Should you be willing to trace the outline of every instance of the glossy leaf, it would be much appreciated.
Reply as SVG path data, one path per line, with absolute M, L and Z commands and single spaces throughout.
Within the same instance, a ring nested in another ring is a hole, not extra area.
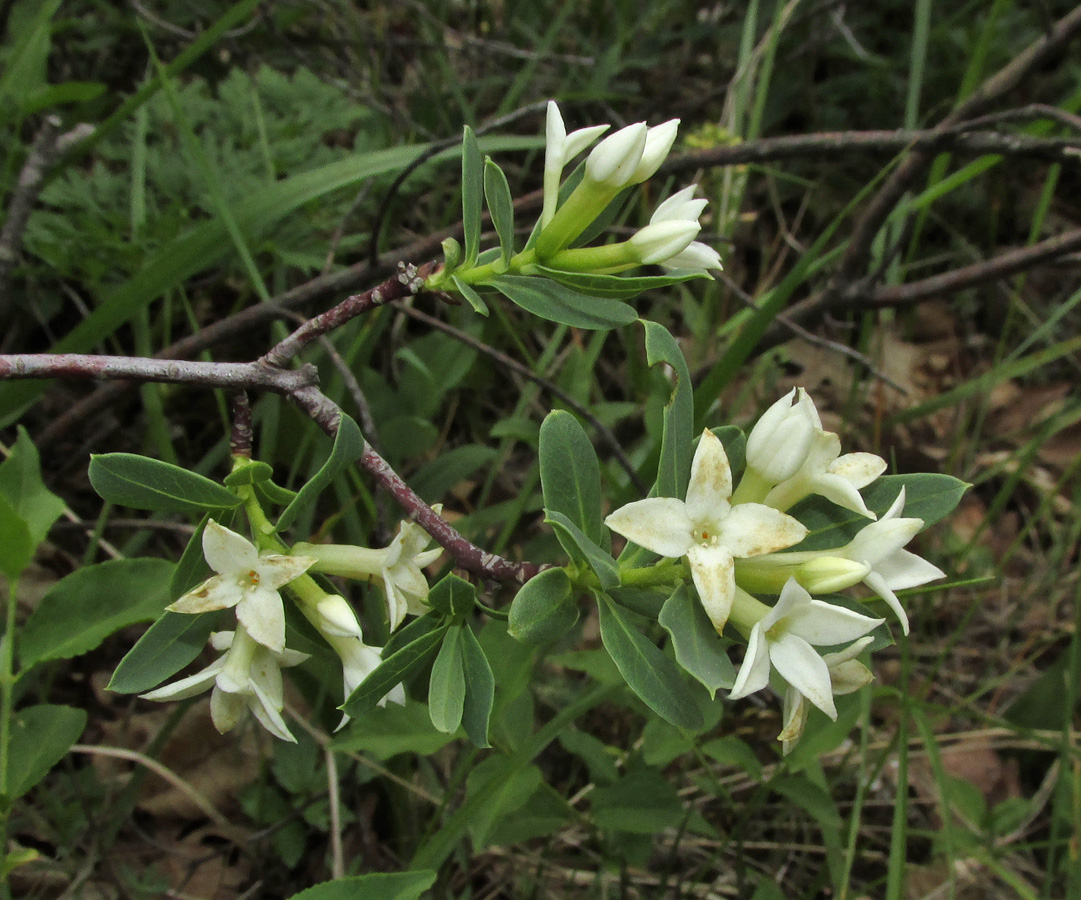
M 514 253 L 514 212 L 513 201 L 506 176 L 500 167 L 490 159 L 486 157 L 484 167 L 484 190 L 487 203 L 500 244 L 502 260 L 508 261 Z
M 541 426 L 539 442 L 539 465 L 545 509 L 550 512 L 562 513 L 597 545 L 603 540 L 601 483 L 599 462 L 589 437 L 575 416 L 566 411 L 556 410 L 548 414 Z
M 87 714 L 84 710 L 58 705 L 38 705 L 25 708 L 15 713 L 12 723 L 7 751 L 7 785 L 6 796 L 10 801 L 18 798 L 35 786 L 78 740 L 87 722 Z
M 629 687 L 651 709 L 667 721 L 679 727 L 694 729 L 701 726 L 703 719 L 694 698 L 675 665 L 650 641 L 633 627 L 626 615 L 612 600 L 603 595 L 598 595 L 601 637 L 605 647 Z
M 166 611 L 142 636 L 123 658 L 115 670 L 107 688 L 118 693 L 141 693 L 153 689 L 178 672 L 195 659 L 204 648 L 219 618 L 216 614 L 186 615 Z
M 89 468 L 89 478 L 96 492 L 106 501 L 132 508 L 156 511 L 202 514 L 208 510 L 233 508 L 241 504 L 242 499 L 228 489 L 206 477 L 166 462 L 135 454 L 125 453 L 110 453 L 92 456 Z
M 525 276 L 501 275 L 488 283 L 518 306 L 543 319 L 574 327 L 590 330 L 604 330 L 628 324 L 637 319 L 637 314 L 633 308 L 620 301 L 598 298 L 586 298 L 572 289 L 547 279 Z
M 332 481 L 343 468 L 358 459 L 364 451 L 365 443 L 361 430 L 355 421 L 343 414 L 329 457 L 312 478 L 303 486 L 294 499 L 283 512 L 277 523 L 277 531 L 284 531 L 303 513 L 314 505 L 320 493 L 328 487 Z
M 556 641 L 570 630 L 578 621 L 580 613 L 576 604 L 572 602 L 573 586 L 565 571 L 559 567 L 544 571 L 528 581 L 519 590 L 511 604 L 509 613 L 508 632 L 516 640 L 533 645 L 542 645 Z
M 466 691 L 465 675 L 461 649 L 461 635 L 466 626 L 458 625 L 449 628 L 445 633 L 442 644 L 433 664 L 430 678 L 428 700 L 430 717 L 437 730 L 450 734 L 455 733 L 461 725 Z
M 149 558 L 112 560 L 78 569 L 57 582 L 42 599 L 29 618 L 18 646 L 23 666 L 28 667 L 44 660 L 73 657 L 95 649 L 108 636 L 127 625 L 158 619 L 170 599 L 168 587 L 173 565 L 164 560 Z
M 469 739 L 476 747 L 486 748 L 491 746 L 488 738 L 489 724 L 494 702 L 495 681 L 491 666 L 480 643 L 469 626 L 464 625 L 461 632 L 461 652 L 466 690 L 462 719 L 462 723 Z
M 701 604 L 686 585 L 680 585 L 665 603 L 660 613 L 659 621 L 671 637 L 676 659 L 680 666 L 708 690 L 711 698 L 715 698 L 718 688 L 732 688 L 736 674 L 733 666 L 725 651 L 732 642 L 719 636 Z

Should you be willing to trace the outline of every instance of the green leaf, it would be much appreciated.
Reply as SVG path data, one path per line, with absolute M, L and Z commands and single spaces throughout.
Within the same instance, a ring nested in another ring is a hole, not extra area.
M 648 290 L 660 289 L 695 278 L 708 277 L 697 273 L 677 275 L 626 277 L 613 275 L 567 272 L 539 266 L 537 268 L 543 275 L 584 295 L 595 297 L 622 300 L 630 299 Z
M 454 625 L 447 630 L 431 671 L 428 700 L 430 717 L 437 730 L 450 734 L 455 733 L 461 725 L 466 691 L 465 675 L 460 642 L 464 625 Z
M 746 439 L 743 430 L 736 426 L 728 425 L 715 427 L 710 430 L 722 443 L 732 471 L 733 477 L 737 478 L 745 469 L 746 455 Z
M 500 242 L 502 259 L 507 262 L 514 253 L 514 212 L 513 201 L 506 176 L 500 167 L 489 158 L 485 158 L 484 171 L 484 190 L 487 203 Z
M 491 746 L 488 738 L 489 722 L 494 702 L 495 680 L 490 664 L 478 640 L 469 626 L 464 625 L 461 632 L 461 653 L 466 690 L 462 719 L 462 723 L 470 740 L 476 747 L 487 748 Z
M 273 470 L 269 464 L 261 461 L 251 460 L 233 469 L 224 479 L 224 485 L 229 486 L 250 485 L 268 481 L 272 478 Z
M 31 561 L 38 544 L 34 539 L 27 524 L 6 497 L 0 494 L 0 573 L 4 574 L 10 582 L 14 582 Z
M 585 560 L 596 575 L 603 589 L 610 590 L 617 587 L 620 582 L 619 568 L 609 553 L 601 548 L 588 537 L 566 516 L 559 512 L 552 511 L 547 514 L 545 521 L 552 525 L 561 544 L 572 557 Z
M 43 598 L 28 620 L 18 646 L 23 666 L 28 667 L 45 660 L 74 657 L 94 649 L 108 636 L 127 625 L 157 619 L 170 600 L 168 591 L 173 565 L 165 560 L 143 558 L 113 560 L 78 569 L 56 583 Z
M 148 629 L 119 663 L 107 688 L 118 693 L 141 693 L 151 690 L 178 672 L 196 658 L 206 645 L 218 619 L 216 614 L 187 615 L 167 611 Z
M 521 308 L 543 319 L 574 327 L 590 330 L 604 330 L 628 324 L 637 319 L 637 314 L 633 308 L 619 301 L 599 298 L 586 298 L 572 289 L 544 278 L 508 275 L 502 275 L 492 280 L 489 284 Z
M 205 559 L 202 543 L 203 534 L 210 518 L 208 514 L 202 519 L 189 540 L 179 560 L 174 568 L 170 579 L 169 590 L 170 599 L 175 600 L 211 576 L 211 569 Z
M 433 656 L 442 641 L 448 626 L 443 626 L 435 630 L 425 633 L 389 655 L 384 656 L 382 663 L 353 691 L 343 704 L 342 710 L 351 716 L 357 715 L 367 708 L 375 705 L 391 690 L 397 685 L 404 682 Z
M 63 501 L 46 487 L 41 476 L 40 460 L 37 450 L 25 429 L 19 425 L 17 439 L 8 458 L 0 466 L 0 494 L 7 498 L 15 511 L 25 524 L 36 545 L 44 540 L 53 524 L 63 512 L 65 505 Z
M 472 612 L 476 598 L 476 590 L 472 584 L 456 575 L 450 574 L 442 579 L 429 590 L 428 603 L 431 608 L 448 616 L 464 617 Z
M 951 476 L 932 473 L 883 476 L 861 491 L 868 508 L 881 517 L 896 499 L 901 488 L 905 487 L 906 497 L 902 517 L 923 519 L 926 527 L 948 515 L 958 504 L 969 485 Z M 873 520 L 835 505 L 821 497 L 812 496 L 795 505 L 789 512 L 807 526 L 810 534 L 794 550 L 818 550 L 843 546 Z
M 278 521 L 276 530 L 280 532 L 285 530 L 303 513 L 313 506 L 319 495 L 331 482 L 344 467 L 352 463 L 362 455 L 365 447 L 365 442 L 359 426 L 352 418 L 343 413 L 330 455 L 326 461 L 311 479 L 301 488 L 296 497 L 283 512 Z
M 241 498 L 221 485 L 201 475 L 163 461 L 128 453 L 112 453 L 92 456 L 89 468 L 89 478 L 96 492 L 107 501 L 132 508 L 156 511 L 202 514 L 209 510 L 234 508 L 242 503 Z
M 475 264 L 478 255 L 481 227 L 482 194 L 484 186 L 483 159 L 473 130 L 468 125 L 463 128 L 462 162 L 462 192 L 464 243 L 465 258 L 462 266 L 469 268 Z
M 374 706 L 353 717 L 342 731 L 335 734 L 331 743 L 332 749 L 367 753 L 379 760 L 386 760 L 403 753 L 419 756 L 430 755 L 454 740 L 454 736 L 441 733 L 431 723 L 427 705 L 407 700 L 406 704 L 388 703 L 383 707 Z
M 659 622 L 671 636 L 677 663 L 708 690 L 711 698 L 715 698 L 718 688 L 730 689 L 734 683 L 736 673 L 726 651 L 732 643 L 718 634 L 701 604 L 686 585 L 680 585 L 664 604 L 660 613 Z
M 487 304 L 478 292 L 469 284 L 460 280 L 459 276 L 452 276 L 451 279 L 457 291 L 463 296 L 476 313 L 485 316 L 489 315 L 489 310 Z
M 573 585 L 563 568 L 553 568 L 542 572 L 525 583 L 519 590 L 510 606 L 508 626 L 508 633 L 518 641 L 533 645 L 541 645 L 553 642 L 568 632 L 578 621 L 580 613 L 577 605 L 572 602 Z
M 394 873 L 377 873 L 343 878 L 317 885 L 293 895 L 290 900 L 371 900 L 419 900 L 422 894 L 431 887 L 436 878 L 436 872 L 428 869 Z
M 602 524 L 602 505 L 600 471 L 598 459 L 587 434 L 575 416 L 566 411 L 553 410 L 541 425 L 539 443 L 539 465 L 545 508 L 548 512 L 562 513 L 595 543 L 600 544 L 605 534 Z
M 597 594 L 600 616 L 600 631 L 603 644 L 630 688 L 651 709 L 667 721 L 679 727 L 694 729 L 702 724 L 702 716 L 687 685 L 674 665 L 654 644 L 633 628 L 621 609 L 609 597 Z
M 441 454 L 416 472 L 410 478 L 410 485 L 416 493 L 426 501 L 432 503 L 442 500 L 449 491 L 492 462 L 497 455 L 496 448 L 475 444 L 457 447 Z
M 641 834 L 653 834 L 679 825 L 685 813 L 682 802 L 673 786 L 655 769 L 638 768 L 612 784 L 597 787 L 590 795 L 594 823 L 600 828 L 609 831 L 620 831 Z
M 514 757 L 491 755 L 472 769 L 467 779 L 467 803 L 473 798 L 483 798 L 483 802 L 477 805 L 468 825 L 475 847 L 483 847 L 498 840 L 498 823 L 519 810 L 543 783 L 543 777 L 536 765 L 518 765 Z
M 660 459 L 656 482 L 650 496 L 685 498 L 692 452 L 694 403 L 689 371 L 684 357 L 674 337 L 662 326 L 654 322 L 643 320 L 647 365 L 654 366 L 665 363 L 672 367 L 675 378 L 669 401 L 665 404 Z
M 255 482 L 254 488 L 257 494 L 261 499 L 265 500 L 271 504 L 284 507 L 289 505 L 297 497 L 297 492 L 281 487 L 270 480 Z
M 436 630 L 447 624 L 443 615 L 434 611 L 430 611 L 424 615 L 411 620 L 391 634 L 383 648 L 382 655 L 384 660 L 388 659 L 391 655 L 419 638 Z
M 84 710 L 58 705 L 38 705 L 25 708 L 16 713 L 13 719 L 7 751 L 6 796 L 9 800 L 17 799 L 35 786 L 78 740 L 87 722 L 87 714 Z

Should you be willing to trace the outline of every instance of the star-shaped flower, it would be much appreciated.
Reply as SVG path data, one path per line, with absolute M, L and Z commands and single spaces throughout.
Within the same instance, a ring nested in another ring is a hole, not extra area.
M 794 580 L 790 578 L 782 591 L 775 606 L 751 628 L 746 655 L 735 680 L 730 697 L 736 700 L 767 687 L 771 668 L 776 670 L 789 686 L 833 719 L 837 717 L 828 662 L 813 648 L 849 643 L 863 637 L 884 621 L 859 614 L 839 606 L 816 600 Z
M 283 604 L 278 589 L 303 574 L 315 561 L 312 557 L 260 554 L 253 544 L 240 535 L 212 520 L 204 528 L 202 543 L 206 561 L 217 574 L 186 593 L 168 607 L 169 611 L 191 614 L 236 607 L 238 620 L 254 640 L 273 651 L 281 652 L 285 645 L 285 624 Z
M 796 544 L 806 536 L 807 529 L 795 519 L 775 509 L 756 503 L 731 505 L 732 477 L 729 462 L 721 442 L 710 430 L 705 430 L 695 454 L 685 500 L 657 497 L 632 502 L 610 514 L 605 521 L 608 527 L 644 548 L 669 558 L 686 557 L 701 601 L 717 631 L 722 631 L 730 613 L 735 592 L 734 557 L 745 558 L 774 552 Z
M 899 517 L 905 505 L 905 490 L 903 486 L 890 508 L 878 521 L 867 524 L 849 544 L 829 553 L 869 566 L 871 570 L 863 579 L 864 583 L 884 600 L 900 621 L 905 634 L 909 634 L 909 619 L 894 591 L 916 587 L 945 576 L 945 572 L 917 555 L 902 548 L 924 527 L 923 519 Z
M 359 637 L 340 637 L 329 635 L 323 636 L 340 657 L 343 669 L 343 700 L 348 698 L 352 693 L 381 663 L 381 648 L 369 646 Z M 378 701 L 378 706 L 385 706 L 388 701 L 401 705 L 405 703 L 406 697 L 403 685 L 398 684 Z M 344 712 L 336 730 L 343 728 L 351 717 Z
M 436 560 L 442 553 L 442 547 L 426 550 L 432 538 L 423 528 L 411 521 L 403 521 L 397 534 L 385 552 L 381 573 L 387 601 L 390 630 L 395 631 L 407 614 L 422 615 L 428 610 L 424 604 L 428 594 L 428 584 L 422 569 Z
M 874 679 L 872 672 L 856 658 L 874 639 L 866 635 L 841 651 L 823 654 L 822 659 L 826 664 L 830 677 L 832 694 L 836 696 L 853 693 Z M 783 752 L 786 756 L 795 746 L 803 732 L 810 708 L 803 694 L 790 685 L 785 690 L 783 713 L 783 728 L 777 739 L 782 741 Z
M 211 698 L 211 716 L 216 729 L 222 734 L 237 724 L 245 709 L 250 710 L 264 728 L 279 739 L 295 742 L 281 715 L 284 703 L 281 669 L 299 664 L 308 658 L 307 654 L 289 650 L 276 652 L 254 641 L 240 624 L 235 632 L 218 632 L 211 635 L 210 643 L 216 650 L 224 651 L 223 656 L 198 673 L 141 695 L 145 699 L 160 701 L 186 699 L 213 687 Z

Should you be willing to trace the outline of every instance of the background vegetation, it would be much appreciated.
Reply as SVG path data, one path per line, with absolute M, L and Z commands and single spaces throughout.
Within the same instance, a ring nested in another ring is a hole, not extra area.
M 543 100 L 558 98 L 569 125 L 683 118 L 670 184 L 697 171 L 727 271 L 716 283 L 690 282 L 639 301 L 680 339 L 695 378 L 698 420 L 745 424 L 791 384 L 808 387 L 847 446 L 881 453 L 903 471 L 943 471 L 974 483 L 963 505 L 919 550 L 951 574 L 951 583 L 908 598 L 913 635 L 876 657 L 878 682 L 842 704 L 839 725 L 813 719 L 800 750 L 781 764 L 777 702 L 717 703 L 707 729 L 692 735 L 662 723 L 620 689 L 586 615 L 573 649 L 547 658 L 535 695 L 524 688 L 536 660 L 516 648 L 497 653 L 498 743 L 520 763 L 510 778 L 497 760 L 432 730 L 421 703 L 376 712 L 334 736 L 335 715 L 300 731 L 309 709 L 325 707 L 313 677 L 290 699 L 301 743 L 272 746 L 254 732 L 217 736 L 201 703 L 165 709 L 103 690 L 113 667 L 141 631 L 132 627 L 89 652 L 45 665 L 16 686 L 23 701 L 65 703 L 90 712 L 80 745 L 10 812 L 11 845 L 37 858 L 11 873 L 11 894 L 30 897 L 281 897 L 330 877 L 338 860 L 349 874 L 443 864 L 433 897 L 1081 897 L 1081 759 L 1077 745 L 1081 421 L 1078 260 L 1081 69 L 1079 9 L 1069 1 L 668 3 L 294 2 L 11 0 L 0 4 L 0 123 L 6 220 L 0 235 L 0 352 L 63 350 L 249 360 L 289 329 L 291 310 L 313 312 L 382 279 L 397 261 L 426 262 L 460 216 L 455 150 L 463 124 L 488 127 L 517 196 L 537 206 Z M 668 394 L 665 378 L 645 365 L 640 330 L 581 334 L 497 305 L 487 320 L 422 296 L 411 308 L 385 307 L 337 333 L 318 359 L 327 392 L 360 418 L 366 434 L 414 487 L 483 547 L 518 558 L 541 558 L 554 539 L 541 524 L 535 441 L 545 410 L 571 404 L 592 414 L 613 504 L 637 491 L 605 443 L 612 435 L 641 473 L 656 465 L 656 412 Z M 5 456 L 22 424 L 40 448 L 47 484 L 68 506 L 20 588 L 18 618 L 26 632 L 52 584 L 84 563 L 120 556 L 178 558 L 192 523 L 102 507 L 85 479 L 89 452 L 137 450 L 220 477 L 227 450 L 224 412 L 212 394 L 155 385 L 137 389 L 23 382 L 0 384 L 0 438 Z M 258 456 L 295 484 L 317 469 L 327 448 L 298 415 L 269 395 L 255 405 Z M 396 514 L 361 478 L 343 478 L 320 513 L 344 540 L 383 542 Z M 507 640 L 495 624 L 483 634 L 491 651 Z M 932 146 L 915 133 L 949 121 Z M 642 224 L 633 206 L 616 229 Z

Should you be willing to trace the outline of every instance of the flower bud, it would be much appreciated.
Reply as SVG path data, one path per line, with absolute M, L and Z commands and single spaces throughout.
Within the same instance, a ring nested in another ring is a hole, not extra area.
M 846 589 L 862 581 L 871 571 L 870 566 L 841 557 L 822 556 L 799 565 L 795 572 L 796 581 L 811 594 L 827 594 Z
M 329 595 L 318 601 L 316 608 L 319 619 L 318 628 L 322 633 L 343 637 L 362 637 L 362 632 L 353 609 L 341 595 Z
M 627 184 L 639 184 L 652 176 L 667 157 L 674 143 L 680 123 L 680 119 L 672 119 L 658 126 L 648 129 L 645 143 L 641 157 Z
M 680 253 L 689 246 L 700 230 L 700 226 L 697 221 L 671 220 L 651 224 L 641 229 L 629 239 L 629 243 L 642 265 L 659 264 Z
M 452 237 L 449 237 L 442 242 L 442 248 L 444 256 L 444 268 L 448 273 L 456 268 L 461 264 L 463 256 L 462 248 L 459 242 Z
M 601 141 L 591 152 L 586 162 L 585 179 L 617 191 L 631 184 L 644 152 L 648 130 L 644 123 L 637 123 L 620 130 Z
M 667 269 L 679 272 L 696 272 L 712 278 L 708 271 L 713 269 L 722 270 L 722 262 L 719 254 L 716 250 L 701 242 L 693 241 L 686 249 L 665 261 L 661 264 Z
M 773 404 L 761 417 L 749 434 L 746 447 L 747 466 L 752 469 L 767 482 L 777 484 L 793 476 L 806 461 L 814 437 L 816 414 L 811 400 L 804 390 L 798 389 L 791 392 Z M 791 402 L 797 396 L 795 404 Z

